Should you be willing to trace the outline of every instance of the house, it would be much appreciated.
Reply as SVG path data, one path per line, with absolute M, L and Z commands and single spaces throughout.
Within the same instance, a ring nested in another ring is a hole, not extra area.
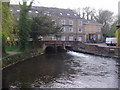
M 35 16 L 39 14 L 41 14 L 45 15 L 50 16 L 53 22 L 57 25 L 61 26 L 63 29 L 63 30 L 60 37 L 57 37 L 53 35 L 49 36 L 43 37 L 43 40 L 48 41 L 52 40 L 53 41 L 57 40 L 62 41 L 72 41 L 89 42 L 99 42 L 103 40 L 103 35 L 102 37 L 101 29 L 103 25 L 99 23 L 92 20 L 88 20 L 81 18 L 80 17 L 77 13 L 72 10 L 68 9 L 52 8 L 47 7 L 43 7 L 33 6 L 29 12 L 30 17 L 31 16 Z M 19 20 L 19 14 L 20 10 L 18 6 L 12 5 L 11 6 L 13 13 L 14 17 L 15 15 L 15 21 Z

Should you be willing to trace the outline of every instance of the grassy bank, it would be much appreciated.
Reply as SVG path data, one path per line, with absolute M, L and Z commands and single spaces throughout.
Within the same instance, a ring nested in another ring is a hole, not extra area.
M 16 52 L 14 51 L 19 49 L 19 48 L 15 46 L 16 47 L 8 47 L 7 49 L 8 51 L 6 52 L 11 52 L 12 54 L 7 55 L 7 56 L 2 58 L 2 67 L 4 68 L 12 65 L 20 62 L 33 57 L 38 56 L 42 53 L 43 53 L 43 49 L 41 48 L 35 49 L 31 49 L 24 52 L 20 52 L 16 51 Z M 16 53 L 13 53 L 14 52 Z

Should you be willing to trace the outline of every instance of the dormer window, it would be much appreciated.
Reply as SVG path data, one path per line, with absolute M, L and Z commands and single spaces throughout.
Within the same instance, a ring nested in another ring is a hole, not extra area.
M 38 11 L 35 11 L 35 13 L 38 13 Z
M 20 12 L 20 10 L 17 10 L 17 12 Z
M 74 14 L 74 16 L 77 16 L 77 14 Z
M 60 15 L 63 15 L 61 12 Z
M 70 16 L 69 12 L 68 14 L 67 12 L 67 16 Z

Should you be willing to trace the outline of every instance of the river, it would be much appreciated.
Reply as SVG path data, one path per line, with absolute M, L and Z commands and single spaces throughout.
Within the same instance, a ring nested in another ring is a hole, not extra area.
M 79 53 L 70 51 L 66 53 L 52 54 L 44 54 L 40 56 L 29 59 L 17 64 L 3 70 L 3 88 L 36 88 L 34 87 L 43 88 L 118 88 L 118 71 L 116 59 L 110 58 L 101 57 L 87 54 Z

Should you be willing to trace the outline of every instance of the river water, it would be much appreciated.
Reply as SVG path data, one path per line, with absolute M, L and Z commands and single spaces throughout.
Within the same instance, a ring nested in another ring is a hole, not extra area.
M 15 87 L 22 88 L 36 88 L 34 87 L 43 88 L 118 88 L 118 71 L 117 64 L 116 60 L 112 58 L 108 58 L 91 55 L 85 54 L 70 51 L 66 53 L 52 54 L 46 54 L 33 58 L 29 59 L 25 61 L 10 67 L 3 70 L 3 88 L 17 88 Z

